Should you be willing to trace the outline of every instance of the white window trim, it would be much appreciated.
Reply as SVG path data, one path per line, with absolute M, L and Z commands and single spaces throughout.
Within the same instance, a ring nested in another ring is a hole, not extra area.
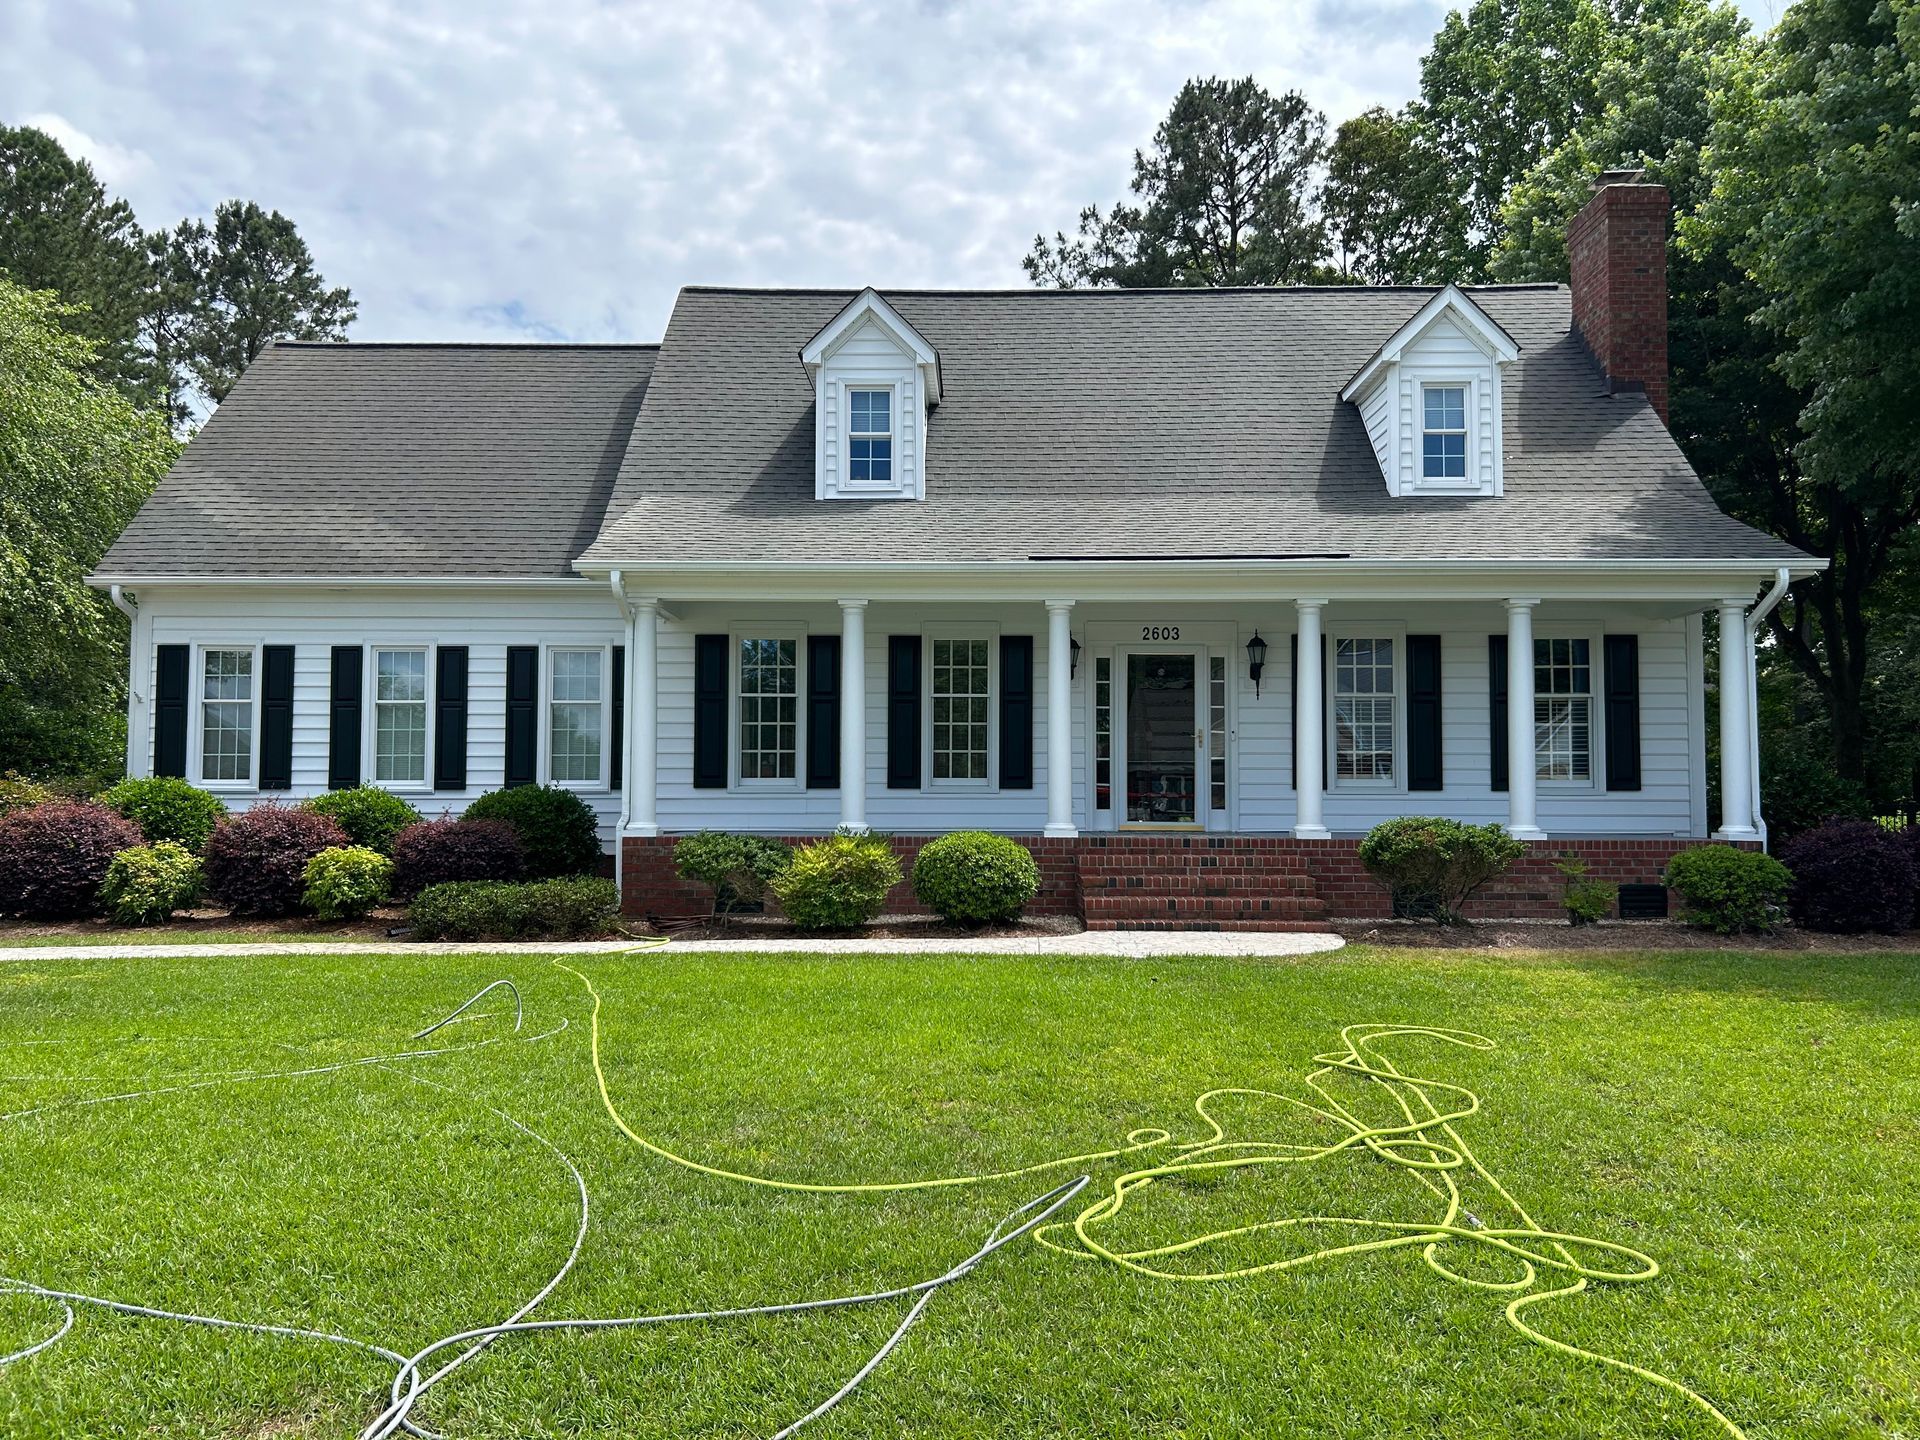
M 188 768 L 193 784 L 203 789 L 225 793 L 243 793 L 258 790 L 261 740 L 263 641 L 256 638 L 197 642 L 193 645 L 190 681 L 193 703 L 188 736 Z M 252 695 L 250 711 L 249 771 L 245 780 L 209 780 L 204 777 L 204 755 L 205 656 L 213 651 L 245 651 L 251 653 Z
M 922 630 L 922 758 L 923 792 L 961 791 L 998 794 L 1000 769 L 1001 626 L 996 622 L 982 625 L 946 624 L 925 626 Z M 985 779 L 935 779 L 933 761 L 933 643 L 942 640 L 985 640 L 988 647 L 987 725 L 988 729 L 987 772 Z M 1033 664 L 1037 676 L 1041 657 L 1036 653 Z
M 609 780 L 612 744 L 612 719 L 611 657 L 614 641 L 603 639 L 562 639 L 544 642 L 541 647 L 541 671 L 537 722 L 538 773 L 546 784 L 585 794 L 607 792 L 610 788 Z M 600 651 L 602 732 L 599 772 L 594 781 L 558 780 L 552 776 L 551 735 L 551 707 L 554 702 L 554 653 L 560 651 L 596 651 Z
M 1408 717 L 1406 631 L 1405 625 L 1357 624 L 1326 629 L 1325 638 L 1325 666 L 1323 735 L 1328 792 L 1407 795 L 1407 721 Z M 1338 670 L 1338 643 L 1342 640 L 1391 640 L 1394 650 L 1394 742 L 1392 778 L 1383 780 L 1338 775 L 1338 735 L 1336 713 Z
M 899 401 L 899 384 L 891 382 L 843 380 L 841 384 L 841 407 L 845 418 L 844 431 L 845 452 L 843 459 L 845 487 L 852 492 L 871 490 L 877 493 L 897 490 L 900 486 Z M 888 442 L 888 479 L 882 483 L 870 480 L 855 481 L 851 475 L 853 442 L 861 440 L 884 439 Z M 852 427 L 852 399 L 855 392 L 883 393 L 887 396 L 888 428 L 884 431 L 855 431 Z
M 731 627 L 729 634 L 730 651 L 728 685 L 728 756 L 730 789 L 751 792 L 792 792 L 805 790 L 807 751 L 807 702 L 809 678 L 807 663 L 807 626 L 791 622 Z M 745 640 L 792 640 L 795 644 L 795 764 L 793 777 L 747 777 L 741 773 L 740 713 L 741 707 L 740 666 L 741 643 Z
M 363 783 L 399 793 L 430 793 L 433 787 L 437 689 L 437 643 L 426 641 L 383 641 L 366 641 L 363 683 Z M 378 770 L 378 711 L 380 703 L 377 697 L 378 651 L 424 651 L 426 657 L 425 694 L 426 729 L 423 774 L 421 781 L 384 781 L 374 778 Z
M 1489 492 L 1481 479 L 1482 461 L 1478 424 L 1483 378 L 1471 372 L 1409 367 L 1413 385 L 1413 418 L 1414 453 L 1412 457 L 1412 482 L 1415 490 L 1422 494 L 1482 495 Z M 1464 393 L 1465 476 L 1460 479 L 1429 479 L 1424 474 L 1425 398 L 1427 388 L 1460 388 Z
M 1551 640 L 1586 640 L 1589 645 L 1589 775 L 1585 778 L 1550 778 L 1539 773 L 1539 755 L 1536 741 L 1534 759 L 1537 787 L 1550 787 L 1557 792 L 1588 793 L 1603 790 L 1606 748 L 1604 690 L 1604 641 L 1602 635 L 1579 627 L 1537 627 L 1533 638 L 1536 643 Z M 1534 691 L 1536 701 L 1545 695 L 1538 689 L 1537 676 Z

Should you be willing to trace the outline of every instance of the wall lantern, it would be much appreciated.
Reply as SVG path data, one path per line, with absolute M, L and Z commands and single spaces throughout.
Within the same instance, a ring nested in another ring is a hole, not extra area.
M 1070 679 L 1077 677 L 1077 671 L 1082 649 L 1080 642 L 1070 636 Z
M 1247 643 L 1248 665 L 1248 673 L 1255 686 L 1257 698 L 1267 653 L 1267 644 L 1257 631 Z

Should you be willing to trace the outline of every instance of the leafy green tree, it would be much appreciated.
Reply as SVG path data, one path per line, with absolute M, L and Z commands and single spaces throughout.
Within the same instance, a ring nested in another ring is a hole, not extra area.
M 1117 203 L 1104 216 L 1095 205 L 1082 210 L 1076 237 L 1039 235 L 1023 264 L 1033 283 L 1063 286 L 1208 286 L 1282 284 L 1321 278 L 1327 250 L 1326 226 L 1314 207 L 1313 176 L 1325 156 L 1325 119 L 1294 91 L 1275 97 L 1250 78 L 1231 82 L 1215 78 L 1187 82 L 1156 131 L 1151 152 L 1136 151 L 1132 187 L 1135 203 Z
M 74 332 L 83 320 L 53 296 L 0 280 L 0 771 L 73 774 L 118 771 L 124 726 L 124 621 L 105 598 L 85 585 L 86 576 L 177 455 L 178 446 L 160 413 L 140 410 L 94 374 L 95 344 Z
M 1456 198 L 1447 164 L 1423 126 L 1410 112 L 1374 107 L 1338 126 L 1328 157 L 1323 204 L 1341 272 L 1360 282 L 1376 284 L 1442 283 L 1451 277 L 1451 259 L 1464 241 L 1465 211 Z

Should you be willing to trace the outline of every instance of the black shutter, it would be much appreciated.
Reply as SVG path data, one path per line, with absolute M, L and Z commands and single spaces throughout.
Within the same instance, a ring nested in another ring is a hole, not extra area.
M 154 773 L 159 776 L 185 777 L 187 768 L 188 705 L 190 647 L 186 645 L 162 645 L 157 648 L 154 719 Z
M 810 789 L 834 789 L 841 784 L 839 753 L 842 638 L 834 635 L 809 636 L 807 644 L 807 747 L 805 785 Z
M 1031 790 L 1034 786 L 1034 751 L 1033 636 L 1002 636 L 1000 643 L 1000 786 L 1004 789 Z
M 506 653 L 505 760 L 504 786 L 511 787 L 533 784 L 537 779 L 538 727 L 538 704 L 540 653 L 538 646 L 510 646 Z
M 894 635 L 888 637 L 888 789 L 918 789 L 921 785 L 921 638 L 917 635 Z
M 1297 632 L 1290 639 L 1290 720 L 1289 743 L 1287 749 L 1289 785 L 1297 787 L 1297 744 L 1299 705 L 1299 638 Z M 1328 787 L 1328 768 L 1327 759 L 1333 738 L 1323 721 L 1322 772 L 1322 790 Z M 1328 670 L 1323 636 L 1322 665 L 1322 707 L 1324 716 L 1328 691 Z
M 1611 635 L 1604 636 L 1605 741 L 1606 747 L 1605 771 L 1606 787 L 1609 791 L 1636 791 L 1641 789 L 1640 710 L 1637 634 Z
M 469 651 L 466 646 L 443 646 L 437 648 L 434 694 L 435 729 L 433 788 L 442 791 L 461 791 L 467 788 Z
M 292 785 L 292 723 L 294 680 L 294 647 L 290 645 L 267 645 L 262 648 L 261 709 L 261 754 L 258 787 L 261 791 L 290 789 Z
M 1410 791 L 1439 791 L 1444 788 L 1443 769 L 1441 640 L 1438 635 L 1409 635 L 1407 639 L 1408 663 L 1408 786 Z
M 609 787 L 617 792 L 623 783 L 624 745 L 626 726 L 626 651 L 624 646 L 615 645 L 611 653 L 611 680 L 609 756 Z
M 1497 793 L 1509 789 L 1508 684 L 1508 637 L 1504 635 L 1489 635 L 1489 706 L 1491 789 Z
M 727 634 L 702 634 L 695 636 L 694 761 L 694 787 L 726 789 L 728 781 L 728 704 L 730 641 Z
M 330 789 L 346 789 L 358 786 L 361 776 L 361 712 L 363 681 L 362 647 L 356 646 L 333 646 L 331 652 L 331 686 L 328 783 Z

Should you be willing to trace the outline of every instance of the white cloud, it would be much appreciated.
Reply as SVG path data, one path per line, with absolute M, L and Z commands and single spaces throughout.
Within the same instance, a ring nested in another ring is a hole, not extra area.
M 1021 285 L 1019 262 L 1035 232 L 1070 226 L 1081 205 L 1122 195 L 1132 160 L 1181 82 L 1194 74 L 1254 75 L 1271 89 L 1299 88 L 1335 122 L 1373 103 L 1399 104 L 1416 88 L 1419 56 L 1446 9 L 1440 0 L 1014 0 L 1010 3 L 698 0 L 667 3 L 445 0 L 144 4 L 139 0 L 0 0 L 0 121 L 38 123 L 88 159 L 152 228 L 238 195 L 293 216 L 330 281 L 350 285 L 361 305 L 356 337 L 657 339 L 679 284 Z

